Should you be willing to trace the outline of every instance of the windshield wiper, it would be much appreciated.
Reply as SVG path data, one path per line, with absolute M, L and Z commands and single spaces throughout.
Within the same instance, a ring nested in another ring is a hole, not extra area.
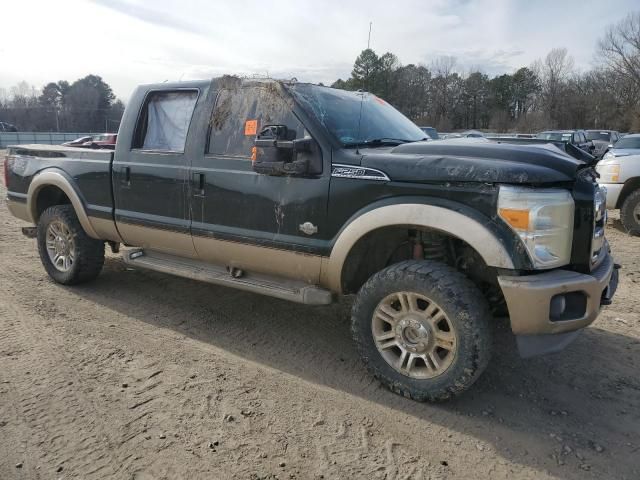
M 394 146 L 406 143 L 411 143 L 417 141 L 424 140 L 428 137 L 425 137 L 419 140 L 414 140 L 402 139 L 383 137 L 384 138 L 379 138 L 367 140 L 361 142 L 347 143 L 344 147 L 351 147 L 374 146 Z

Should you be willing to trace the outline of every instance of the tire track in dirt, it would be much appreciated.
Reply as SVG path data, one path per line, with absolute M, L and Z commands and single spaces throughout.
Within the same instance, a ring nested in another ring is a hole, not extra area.
M 18 307 L 10 304 L 3 298 L 9 317 L 14 319 L 0 339 L 0 348 L 4 351 L 16 346 L 29 351 L 19 357 L 20 361 L 11 363 L 11 377 L 19 380 L 13 384 L 13 397 L 17 402 L 17 408 L 24 422 L 29 427 L 31 440 L 40 447 L 40 459 L 29 459 L 43 466 L 48 472 L 55 472 L 60 466 L 68 468 L 69 473 L 84 478 L 95 478 L 92 474 L 100 472 L 100 477 L 114 475 L 114 460 L 110 455 L 109 440 L 105 429 L 93 414 L 96 410 L 95 405 L 88 401 L 86 396 L 78 395 L 76 384 L 78 377 L 68 363 L 63 353 L 64 346 L 38 328 L 33 316 L 24 314 Z M 39 337 L 40 341 L 34 344 L 33 337 Z

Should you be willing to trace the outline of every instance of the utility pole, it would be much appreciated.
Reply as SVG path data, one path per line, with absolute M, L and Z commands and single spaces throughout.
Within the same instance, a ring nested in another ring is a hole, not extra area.
M 370 25 L 368 38 L 367 49 L 371 48 L 370 47 L 371 31 L 372 27 L 372 23 L 370 20 Z

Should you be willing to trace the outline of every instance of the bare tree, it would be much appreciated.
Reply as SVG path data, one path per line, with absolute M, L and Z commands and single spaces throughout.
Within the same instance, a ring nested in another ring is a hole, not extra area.
M 564 95 L 568 81 L 574 72 L 574 62 L 573 57 L 569 56 L 566 48 L 555 48 L 550 51 L 542 62 L 540 61 L 536 62 L 535 67 L 542 81 L 542 95 L 544 103 L 553 127 L 557 127 L 563 123 L 563 110 L 565 97 Z
M 640 88 L 640 12 L 634 12 L 618 23 L 609 27 L 604 36 L 599 42 L 599 52 L 601 57 L 608 66 L 617 73 L 627 78 L 635 84 L 636 88 Z

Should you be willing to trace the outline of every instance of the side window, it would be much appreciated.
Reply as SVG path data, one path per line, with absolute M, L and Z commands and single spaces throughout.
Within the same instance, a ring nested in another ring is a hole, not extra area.
M 578 134 L 577 132 L 573 134 L 573 143 L 578 144 L 576 143 L 580 143 L 580 139 L 579 132 Z
M 280 91 L 278 85 L 266 84 L 258 86 L 245 86 L 235 89 L 223 89 L 219 92 L 210 122 L 210 133 L 207 153 L 235 157 L 250 158 L 255 137 L 265 126 L 277 124 L 286 125 L 291 132 L 291 139 L 305 137 L 304 127 L 293 113 L 293 101 Z
M 186 138 L 198 95 L 198 90 L 185 90 L 183 91 L 162 91 L 152 92 L 148 94 L 137 123 L 132 146 L 133 149 L 157 151 L 184 152 Z
M 580 133 L 580 139 L 581 143 L 583 143 L 587 142 L 586 135 L 584 133 Z

